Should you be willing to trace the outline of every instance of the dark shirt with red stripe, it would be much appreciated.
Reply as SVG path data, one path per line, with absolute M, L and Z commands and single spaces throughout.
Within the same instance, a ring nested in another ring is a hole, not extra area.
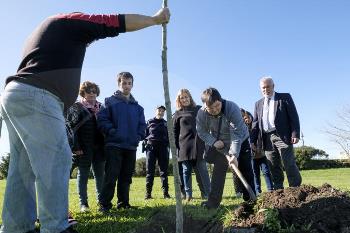
M 29 37 L 25 45 L 23 57 L 18 69 L 16 75 L 7 78 L 6 84 L 13 80 L 24 83 L 44 89 L 59 97 L 64 104 L 65 110 L 74 103 L 78 94 L 82 66 L 87 46 L 94 41 L 108 37 L 115 37 L 120 33 L 125 32 L 125 15 L 89 15 L 82 13 L 72 13 L 70 14 L 61 14 L 50 17 L 43 21 Z

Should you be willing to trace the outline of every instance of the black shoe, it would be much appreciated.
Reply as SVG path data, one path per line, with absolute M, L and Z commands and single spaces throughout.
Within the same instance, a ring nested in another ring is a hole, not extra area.
M 120 201 L 117 205 L 117 209 L 128 209 L 133 208 L 129 203 L 121 202 Z
M 209 210 L 213 209 L 217 209 L 219 207 L 217 206 L 212 204 L 207 201 L 205 201 L 201 203 L 201 206 Z
M 111 208 L 112 207 L 109 207 L 105 206 L 100 203 L 97 205 L 99 206 L 98 211 L 103 214 L 108 214 Z
M 69 227 L 63 231 L 59 232 L 62 233 L 77 233 L 79 232 L 74 229 L 72 228 L 74 227 Z
M 150 193 L 146 193 L 145 196 L 145 198 L 143 199 L 147 200 L 152 199 L 152 197 Z
M 170 199 L 171 197 L 168 192 L 165 192 L 163 195 L 164 199 Z

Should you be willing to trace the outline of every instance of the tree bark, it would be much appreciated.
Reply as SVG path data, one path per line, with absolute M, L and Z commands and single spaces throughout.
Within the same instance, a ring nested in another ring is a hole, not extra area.
M 172 154 L 173 170 L 175 191 L 176 203 L 176 233 L 183 233 L 183 210 L 181 194 L 180 187 L 180 182 L 179 171 L 176 153 L 176 149 L 173 128 L 172 113 L 171 108 L 171 104 L 169 92 L 168 74 L 167 61 L 167 25 L 163 23 L 162 28 L 162 62 L 163 84 L 165 101 L 167 117 L 167 124 L 171 154 Z M 163 7 L 167 7 L 167 0 L 163 0 Z

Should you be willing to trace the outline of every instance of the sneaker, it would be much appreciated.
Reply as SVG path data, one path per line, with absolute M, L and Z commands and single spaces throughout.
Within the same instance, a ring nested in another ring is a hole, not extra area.
M 74 227 L 70 226 L 70 227 L 69 227 L 63 231 L 59 232 L 62 233 L 77 233 L 79 232 L 72 228 Z
M 90 209 L 88 205 L 86 204 L 87 205 L 83 205 L 85 204 L 81 205 L 80 210 L 81 214 L 82 213 L 90 212 Z
M 69 212 L 68 215 L 68 223 L 69 227 L 71 227 L 79 223 L 78 222 L 76 219 L 74 219 L 71 212 Z
M 163 195 L 164 199 L 170 199 L 171 197 L 168 192 L 165 192 Z
M 145 198 L 143 199 L 147 200 L 152 199 L 152 197 L 150 193 L 146 193 L 145 196 Z

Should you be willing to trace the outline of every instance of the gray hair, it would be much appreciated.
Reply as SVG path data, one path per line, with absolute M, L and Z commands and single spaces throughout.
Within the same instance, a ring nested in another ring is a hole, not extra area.
M 260 83 L 265 82 L 270 82 L 273 86 L 274 84 L 274 82 L 271 76 L 264 76 L 260 79 Z

